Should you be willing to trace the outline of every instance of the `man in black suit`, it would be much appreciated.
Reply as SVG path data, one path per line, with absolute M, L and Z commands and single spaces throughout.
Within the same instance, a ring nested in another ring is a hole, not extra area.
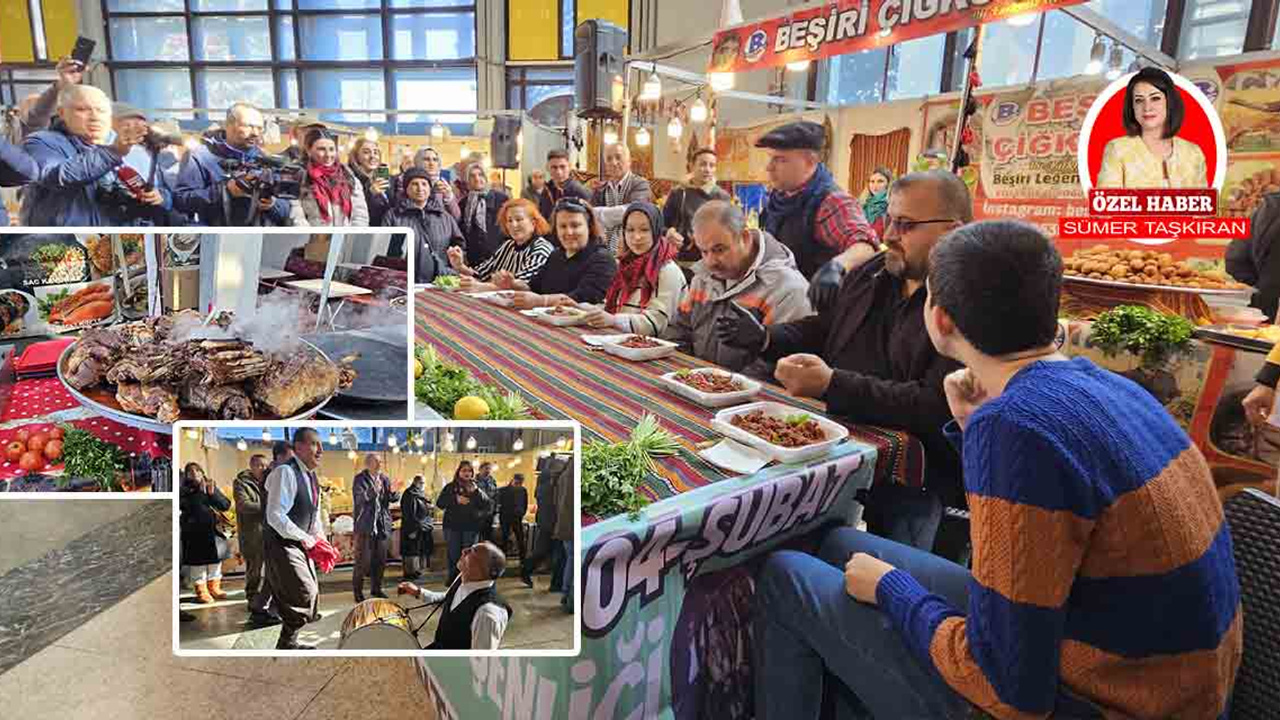
M 497 499 L 501 532 L 501 547 L 505 550 L 509 547 L 508 543 L 513 530 L 516 537 L 518 556 L 522 564 L 526 554 L 526 540 L 523 519 L 528 509 L 528 491 L 523 485 L 524 476 L 517 472 L 509 484 L 498 490 Z

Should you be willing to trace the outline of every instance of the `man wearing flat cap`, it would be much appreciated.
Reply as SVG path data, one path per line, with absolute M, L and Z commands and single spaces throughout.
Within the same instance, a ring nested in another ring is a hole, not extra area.
M 756 147 L 767 149 L 770 156 L 767 169 L 772 188 L 760 219 L 762 228 L 792 251 L 800 271 L 815 286 L 837 288 L 846 268 L 858 266 L 878 251 L 875 233 L 868 224 L 856 199 L 840 188 L 821 159 L 826 143 L 824 126 L 813 122 L 801 121 L 779 126 L 757 140 Z M 824 306 L 831 298 L 815 297 L 810 293 L 817 306 Z
M 290 131 L 291 145 L 282 153 L 283 157 L 288 158 L 290 162 L 298 164 L 305 164 L 307 158 L 303 142 L 308 132 L 314 128 L 327 129 L 326 125 L 317 117 L 306 114 L 302 114 L 293 119 Z
M 113 129 L 116 135 L 136 130 L 144 134 L 144 141 L 132 147 L 124 157 L 124 165 L 136 172 L 146 183 L 148 189 L 138 202 L 124 202 L 118 214 L 121 224 L 132 225 L 173 226 L 189 224 L 189 218 L 173 210 L 173 182 L 176 178 L 178 158 L 167 148 L 166 141 L 180 139 L 177 133 L 169 134 L 152 131 L 148 113 L 127 103 L 113 103 Z

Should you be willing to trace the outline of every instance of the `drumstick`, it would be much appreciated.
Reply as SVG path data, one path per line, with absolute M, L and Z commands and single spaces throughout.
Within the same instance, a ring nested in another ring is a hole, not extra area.
M 441 602 L 437 603 L 435 608 L 419 626 L 412 631 L 415 638 L 421 630 L 439 610 L 443 606 L 444 602 L 442 598 Z M 457 584 L 461 578 L 461 573 L 454 580 L 449 587 L 450 590 Z M 448 594 L 449 590 L 446 590 L 446 597 Z

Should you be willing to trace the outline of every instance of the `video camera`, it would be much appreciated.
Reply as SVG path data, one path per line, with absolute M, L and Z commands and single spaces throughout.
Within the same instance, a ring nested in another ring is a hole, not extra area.
M 284 158 L 266 155 L 258 155 L 248 160 L 224 159 L 219 160 L 219 166 L 242 190 L 258 199 L 278 198 L 288 200 L 298 199 L 304 174 L 303 167 Z

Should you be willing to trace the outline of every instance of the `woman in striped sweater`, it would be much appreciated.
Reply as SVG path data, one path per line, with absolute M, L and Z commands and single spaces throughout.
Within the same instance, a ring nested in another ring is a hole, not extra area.
M 552 244 L 544 238 L 550 231 L 549 224 L 541 215 L 536 204 L 526 199 L 514 199 L 503 204 L 497 215 L 497 223 L 506 231 L 508 238 L 492 256 L 475 268 L 466 265 L 465 254 L 461 248 L 450 248 L 449 257 L 450 265 L 462 276 L 461 289 L 470 292 L 484 292 L 498 290 L 497 286 L 488 281 L 500 271 L 506 271 L 518 280 L 527 282 L 538 274 L 554 250 Z
M 623 220 L 624 234 L 618 272 L 606 293 L 605 307 L 588 317 L 587 322 L 596 328 L 612 328 L 644 335 L 659 335 L 664 331 L 686 284 L 684 275 L 676 261 L 680 247 L 666 240 L 662 213 L 654 204 L 637 201 L 626 210 Z

